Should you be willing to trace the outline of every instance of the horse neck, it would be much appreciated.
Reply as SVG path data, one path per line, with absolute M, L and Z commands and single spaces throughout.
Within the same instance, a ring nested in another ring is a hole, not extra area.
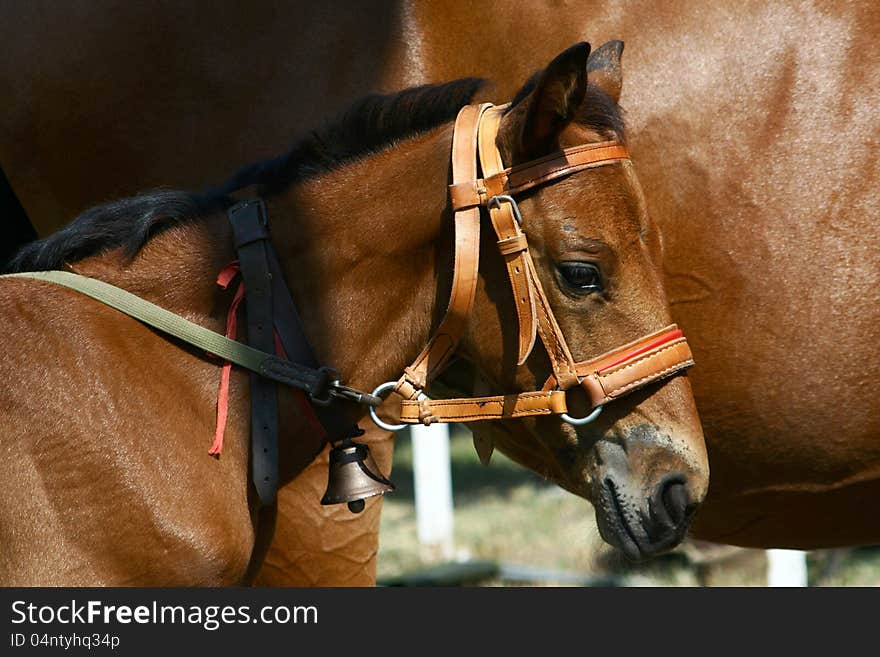
M 443 311 L 451 282 L 451 229 L 447 213 L 447 184 L 452 131 L 449 125 L 317 177 L 295 184 L 284 193 L 268 200 L 267 206 L 274 244 L 309 337 L 321 362 L 336 367 L 350 385 L 369 387 L 398 376 L 424 346 Z
M 223 330 L 228 293 L 221 290 L 215 282 L 221 269 L 235 259 L 230 225 L 224 214 L 215 214 L 173 226 L 152 237 L 133 258 L 129 259 L 120 248 L 67 265 L 72 271 L 97 278 L 118 286 L 189 319 L 206 325 L 215 330 Z
M 367 387 L 398 376 L 427 342 L 446 305 L 452 278 L 452 222 L 447 213 L 447 187 L 452 130 L 446 126 L 335 170 L 292 185 L 287 191 L 266 200 L 272 240 L 311 344 L 322 364 L 336 367 L 348 384 Z M 130 262 L 119 249 L 71 264 L 72 270 L 110 282 L 198 323 L 222 332 L 231 292 L 222 292 L 215 283 L 219 271 L 235 258 L 230 225 L 223 212 L 171 227 L 151 238 Z

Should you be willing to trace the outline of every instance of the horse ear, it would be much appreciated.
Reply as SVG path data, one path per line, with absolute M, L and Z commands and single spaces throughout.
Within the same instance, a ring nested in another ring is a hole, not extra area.
M 587 72 L 590 84 L 594 85 L 602 90 L 616 102 L 619 102 L 622 86 L 622 76 L 621 59 L 624 47 L 623 41 L 615 40 L 604 44 L 590 54 L 587 63 Z
M 540 75 L 532 91 L 507 114 L 501 128 L 501 138 L 507 142 L 514 157 L 536 157 L 552 150 L 559 134 L 574 117 L 576 111 L 584 100 L 587 85 L 586 66 L 591 47 L 585 41 L 569 48 L 555 58 Z

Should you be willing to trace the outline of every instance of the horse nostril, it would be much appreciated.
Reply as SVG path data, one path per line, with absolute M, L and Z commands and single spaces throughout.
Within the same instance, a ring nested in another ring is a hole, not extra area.
M 673 476 L 668 478 L 660 484 L 659 497 L 671 521 L 676 525 L 680 525 L 688 517 L 690 499 L 686 484 L 682 476 Z

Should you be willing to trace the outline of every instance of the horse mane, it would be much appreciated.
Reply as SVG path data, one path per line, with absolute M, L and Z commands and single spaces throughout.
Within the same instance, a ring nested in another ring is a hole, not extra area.
M 448 83 L 415 87 L 396 93 L 386 95 L 374 94 L 366 96 L 353 104 L 338 119 L 311 133 L 283 156 L 253 164 L 240 170 L 219 189 L 219 193 L 227 193 L 251 185 L 260 185 L 262 194 L 270 195 L 284 191 L 293 183 L 336 169 L 353 160 L 368 156 L 401 140 L 409 138 L 454 120 L 460 108 L 469 103 L 486 80 L 475 78 L 465 78 Z
M 465 78 L 442 84 L 419 86 L 388 95 L 372 94 L 356 102 L 341 116 L 309 134 L 281 157 L 258 162 L 242 169 L 221 186 L 200 193 L 162 189 L 93 207 L 82 213 L 63 229 L 46 238 L 26 244 L 9 263 L 7 270 L 12 272 L 60 269 L 66 264 L 103 252 L 120 248 L 132 259 L 154 234 L 176 224 L 195 220 L 226 209 L 235 201 L 228 194 L 247 186 L 257 185 L 262 195 L 277 194 L 297 182 L 338 168 L 347 163 L 454 120 L 460 108 L 469 103 L 485 81 L 477 78 Z M 589 86 L 586 100 L 576 120 L 590 126 L 613 130 L 623 137 L 623 121 L 616 103 L 595 87 Z M 515 95 L 514 104 L 524 98 L 534 86 L 537 74 Z
M 74 262 L 104 251 L 120 248 L 132 259 L 154 233 L 163 228 L 197 217 L 206 215 L 210 209 L 209 199 L 182 191 L 157 189 L 134 197 L 119 200 L 96 206 L 85 211 L 62 229 L 43 239 L 29 243 L 20 249 L 7 266 L 9 272 L 35 271 L 61 269 L 67 262 Z M 220 208 L 215 201 L 214 208 Z

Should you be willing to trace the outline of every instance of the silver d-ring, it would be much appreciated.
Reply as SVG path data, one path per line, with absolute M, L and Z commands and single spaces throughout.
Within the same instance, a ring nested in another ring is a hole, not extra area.
M 592 412 L 585 417 L 581 418 L 573 418 L 564 412 L 560 416 L 562 420 L 572 425 L 579 426 L 585 425 L 591 422 L 597 418 L 604 407 L 600 405 L 595 408 Z
M 381 428 L 393 432 L 397 432 L 407 427 L 406 423 L 394 425 L 386 423 L 380 419 L 376 413 L 375 407 L 370 406 L 369 410 L 370 416 L 374 423 Z M 397 386 L 397 381 L 390 381 L 382 384 L 373 390 L 372 395 L 378 397 L 382 393 L 392 389 Z M 420 400 L 425 398 L 424 393 L 420 393 L 417 399 Z

